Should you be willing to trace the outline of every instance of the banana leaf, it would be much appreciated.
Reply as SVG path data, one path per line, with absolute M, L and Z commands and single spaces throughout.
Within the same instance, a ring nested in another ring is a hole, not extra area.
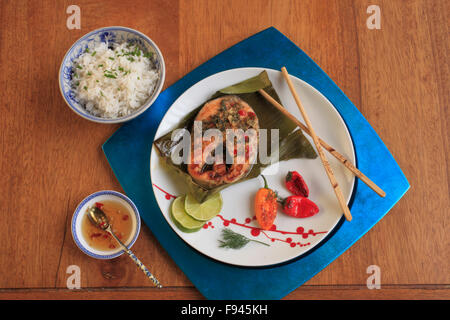
M 188 173 L 186 164 L 182 164 L 178 165 L 172 162 L 171 153 L 180 141 L 172 141 L 171 137 L 173 130 L 178 129 L 185 129 L 191 132 L 194 120 L 197 114 L 203 106 L 202 105 L 195 109 L 182 119 L 176 128 L 161 137 L 154 141 L 154 144 L 165 164 L 179 175 L 180 179 L 188 188 L 188 192 L 191 194 L 200 202 L 204 201 L 207 197 L 232 185 L 259 176 L 264 168 L 277 161 L 282 161 L 297 158 L 305 158 L 312 159 L 317 157 L 315 150 L 295 123 L 268 102 L 262 95 L 258 93 L 258 89 L 263 89 L 276 100 L 281 103 L 278 95 L 272 86 L 266 71 L 264 71 L 256 76 L 220 90 L 213 95 L 210 100 L 226 95 L 231 94 L 238 96 L 249 104 L 254 110 L 259 120 L 260 129 L 267 129 L 268 137 L 267 141 L 271 141 L 270 129 L 279 129 L 279 146 L 277 159 L 273 159 L 271 163 L 264 164 L 257 161 L 245 177 L 231 184 L 227 184 L 211 188 L 204 187 L 196 183 Z M 268 149 L 268 155 L 275 154 L 277 150 L 271 151 L 269 142 Z

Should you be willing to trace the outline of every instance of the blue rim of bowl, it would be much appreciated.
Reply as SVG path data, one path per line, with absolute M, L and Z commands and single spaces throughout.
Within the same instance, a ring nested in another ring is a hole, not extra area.
M 111 26 L 109 27 L 105 27 L 94 30 L 84 35 L 73 43 L 64 56 L 61 63 L 59 70 L 58 82 L 61 95 L 62 95 L 63 99 L 70 108 L 73 111 L 78 115 L 88 120 L 99 123 L 109 124 L 126 122 L 138 116 L 148 109 L 152 105 L 159 95 L 164 84 L 165 78 L 165 64 L 163 56 L 158 46 L 147 36 L 141 32 L 137 31 L 137 30 L 121 26 Z M 146 40 L 150 46 L 154 48 L 157 53 L 161 68 L 160 77 L 158 87 L 154 91 L 149 101 L 145 103 L 135 112 L 124 117 L 109 119 L 111 118 L 103 118 L 90 115 L 86 110 L 86 113 L 81 112 L 75 107 L 71 103 L 64 93 L 62 89 L 63 74 L 62 71 L 64 63 L 69 54 L 73 51 L 76 44 L 96 33 L 109 30 L 114 31 L 124 31 L 132 33 Z
M 128 245 L 127 243 L 127 248 L 131 248 L 137 239 L 140 232 L 141 225 L 141 221 L 139 212 L 137 208 L 133 202 L 126 196 L 116 191 L 108 190 L 102 190 L 94 193 L 83 199 L 77 207 L 73 215 L 71 225 L 71 230 L 73 238 L 76 244 L 82 252 L 94 258 L 101 259 L 112 259 L 117 257 L 123 254 L 124 250 L 118 252 L 113 254 L 109 254 L 101 255 L 94 253 L 84 246 L 80 242 L 78 235 L 76 231 L 76 224 L 77 218 L 80 213 L 81 209 L 86 203 L 90 201 L 94 198 L 103 195 L 109 195 L 116 196 L 124 200 L 131 206 L 136 217 L 136 224 L 135 233 L 132 239 Z

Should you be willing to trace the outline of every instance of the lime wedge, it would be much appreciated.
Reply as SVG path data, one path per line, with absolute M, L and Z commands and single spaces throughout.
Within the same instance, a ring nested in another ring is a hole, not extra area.
M 179 229 L 184 232 L 194 232 L 200 230 L 204 223 L 204 221 L 199 221 L 194 219 L 189 215 L 186 212 L 184 208 L 185 196 L 180 196 L 175 199 L 172 204 L 171 211 L 171 216 L 173 220 Z
M 216 193 L 206 199 L 203 203 L 199 203 L 193 196 L 186 195 L 184 207 L 188 215 L 197 220 L 204 221 L 209 220 L 214 217 L 219 213 L 222 208 L 223 201 L 220 193 Z

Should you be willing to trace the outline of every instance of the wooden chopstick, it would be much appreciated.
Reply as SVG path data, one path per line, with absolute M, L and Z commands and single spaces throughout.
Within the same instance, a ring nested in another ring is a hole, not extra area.
M 322 162 L 323 165 L 337 198 L 345 216 L 348 221 L 352 221 L 352 216 L 344 198 L 341 190 L 332 170 L 326 157 L 323 151 L 318 138 L 312 126 L 308 116 L 293 85 L 286 68 L 282 66 L 281 70 L 284 77 L 300 111 L 310 133 Z
M 356 176 L 360 179 L 381 197 L 385 197 L 386 193 L 365 175 L 358 169 L 347 159 L 319 137 L 317 137 L 321 146 L 337 159 L 348 169 Z M 293 121 L 306 133 L 311 136 L 309 129 L 295 117 L 273 98 L 266 92 L 260 88 L 259 93 L 274 106 Z

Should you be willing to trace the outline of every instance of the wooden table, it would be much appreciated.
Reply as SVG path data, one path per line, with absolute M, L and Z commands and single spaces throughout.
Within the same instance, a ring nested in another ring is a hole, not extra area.
M 384 141 L 413 186 L 388 215 L 352 247 L 306 284 L 288 295 L 286 299 L 432 299 L 450 298 L 448 217 L 449 213 L 449 80 L 448 1 L 364 1 L 239 1 L 180 0 L 98 1 L 75 1 L 81 9 L 81 30 L 68 30 L 66 9 L 73 1 L 3 1 L 0 5 L 0 123 L 1 130 L 0 221 L 0 299 L 104 298 L 113 299 L 202 299 L 201 295 L 163 249 L 146 226 L 133 249 L 151 268 L 166 287 L 161 290 L 154 289 L 142 273 L 124 256 L 111 261 L 99 261 L 88 257 L 78 250 L 72 239 L 69 224 L 76 205 L 88 194 L 103 189 L 122 191 L 99 146 L 120 126 L 95 124 L 76 116 L 65 104 L 59 92 L 57 77 L 62 57 L 74 41 L 87 32 L 103 26 L 122 25 L 142 31 L 159 45 L 165 57 L 167 72 L 165 88 L 197 66 L 236 43 L 267 27 L 274 26 L 291 39 L 318 63 L 356 105 Z M 366 287 L 367 269 L 372 264 L 381 268 L 381 290 L 370 290 Z M 69 265 L 79 265 L 81 272 L 81 290 L 66 289 Z M 368 29 L 366 22 L 370 15 L 366 10 L 370 4 L 377 4 L 381 11 L 381 29 Z

